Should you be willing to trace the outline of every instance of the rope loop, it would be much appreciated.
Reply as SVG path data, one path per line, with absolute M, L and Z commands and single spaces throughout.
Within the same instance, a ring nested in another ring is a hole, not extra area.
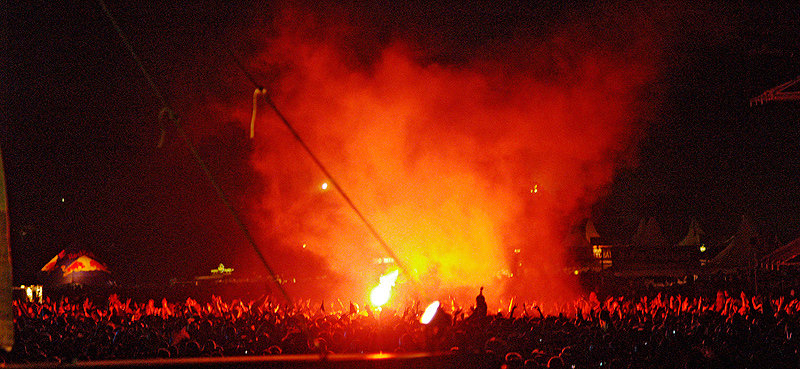
M 259 95 L 266 95 L 266 89 L 262 87 L 258 87 L 254 90 L 253 97 L 252 112 L 251 116 L 250 129 L 250 138 L 253 139 L 255 134 L 255 122 L 257 114 L 257 110 L 258 102 Z

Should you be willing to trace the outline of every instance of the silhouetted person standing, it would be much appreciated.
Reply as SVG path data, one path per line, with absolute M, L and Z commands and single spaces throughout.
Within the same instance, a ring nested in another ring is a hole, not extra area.
M 476 305 L 475 310 L 472 315 L 477 318 L 483 318 L 487 316 L 488 310 L 485 298 L 482 293 L 484 288 L 485 287 L 481 287 L 479 294 L 476 298 Z

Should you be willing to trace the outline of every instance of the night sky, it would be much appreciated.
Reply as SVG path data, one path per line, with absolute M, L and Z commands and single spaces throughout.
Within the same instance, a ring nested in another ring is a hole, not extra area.
M 235 256 L 254 257 L 248 245 L 174 128 L 168 127 L 163 147 L 158 148 L 160 103 L 95 1 L 10 3 L 3 12 L 3 100 L 0 136 L 7 181 L 15 283 L 35 283 L 38 269 L 60 250 L 73 243 L 89 248 L 110 266 L 121 283 L 150 283 L 202 274 Z M 641 98 L 647 100 L 650 114 L 641 122 L 629 149 L 638 153 L 619 165 L 603 195 L 589 207 L 599 233 L 614 240 L 628 240 L 642 217 L 656 217 L 669 241 L 678 242 L 694 217 L 714 243 L 733 235 L 743 214 L 769 239 L 785 243 L 800 236 L 800 102 L 775 102 L 751 107 L 747 100 L 800 75 L 800 9 L 795 5 L 719 5 L 671 2 L 643 10 L 673 13 L 649 24 L 661 50 L 658 75 Z M 249 160 L 256 145 L 248 139 L 247 124 L 233 118 L 206 125 L 210 106 L 230 104 L 249 114 L 253 87 L 225 50 L 229 46 L 249 65 L 260 49 L 255 29 L 270 37 L 269 20 L 287 4 L 238 2 L 227 7 L 208 0 L 187 5 L 158 1 L 146 5 L 109 0 L 109 7 L 172 108 L 181 116 L 183 127 L 236 210 L 246 212 L 254 195 L 263 191 Z M 521 38 L 544 39 L 563 22 L 584 20 L 593 27 L 611 14 L 619 21 L 629 11 L 613 2 L 589 5 L 533 6 L 527 2 L 443 3 L 434 6 L 388 2 L 334 6 L 291 4 L 294 8 L 355 24 L 351 41 L 353 64 L 369 66 L 376 58 L 375 51 L 397 39 L 412 40 L 425 60 L 455 67 L 506 48 Z M 280 64 L 255 71 L 255 77 L 265 84 L 280 78 Z

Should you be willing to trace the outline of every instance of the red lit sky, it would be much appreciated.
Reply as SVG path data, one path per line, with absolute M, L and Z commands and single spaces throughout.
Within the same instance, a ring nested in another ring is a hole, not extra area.
M 335 191 L 319 187 L 327 180 L 265 103 L 259 103 L 254 140 L 248 139 L 253 86 L 224 49 L 230 47 L 386 242 L 431 295 L 444 290 L 487 288 L 520 294 L 502 282 L 514 273 L 530 298 L 548 298 L 575 291 L 574 281 L 561 277 L 577 227 L 591 216 L 605 237 L 624 240 L 642 217 L 656 216 L 669 238 L 681 238 L 691 218 L 698 218 L 706 232 L 719 240 L 730 234 L 742 213 L 752 217 L 763 231 L 787 242 L 797 236 L 796 141 L 791 102 L 750 108 L 746 99 L 797 76 L 797 18 L 790 7 L 755 8 L 674 2 L 650 5 L 609 2 L 538 7 L 515 2 L 421 4 L 380 2 L 347 6 L 293 3 L 226 7 L 203 1 L 187 7 L 164 2 L 136 6 L 110 1 L 109 5 L 211 171 L 276 271 L 347 294 L 359 295 L 382 270 L 372 262 L 387 253 Z M 7 64 L 2 146 L 7 172 L 16 281 L 30 284 L 39 266 L 71 241 L 85 242 L 109 263 L 123 283 L 149 283 L 204 274 L 222 262 L 248 274 L 265 273 L 246 240 L 216 196 L 174 129 L 168 129 L 164 146 L 157 148 L 159 103 L 94 2 L 80 2 L 72 8 L 51 4 L 34 7 L 10 7 Z

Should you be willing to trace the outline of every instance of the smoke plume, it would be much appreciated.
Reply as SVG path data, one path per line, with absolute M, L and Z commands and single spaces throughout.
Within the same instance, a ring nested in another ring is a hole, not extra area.
M 501 24 L 485 25 L 470 22 L 490 21 L 474 11 L 460 21 L 452 8 L 438 23 L 416 12 L 360 10 L 333 6 L 326 8 L 285 7 L 250 31 L 257 52 L 247 65 L 269 79 L 268 95 L 406 267 L 402 278 L 409 297 L 445 298 L 449 295 L 473 298 L 481 285 L 489 296 L 541 301 L 573 296 L 578 289 L 567 251 L 572 245 L 574 227 L 588 217 L 593 203 L 603 194 L 617 168 L 633 159 L 642 122 L 646 121 L 655 102 L 647 94 L 658 75 L 660 46 L 647 10 L 590 8 L 554 14 L 554 20 L 539 14 L 511 14 Z M 386 252 L 263 100 L 258 107 L 252 166 L 263 182 L 263 192 L 254 197 L 250 217 L 267 257 L 280 275 L 322 285 L 332 295 L 365 303 L 368 292 L 392 266 Z M 250 122 L 249 108 L 232 113 L 244 125 Z

